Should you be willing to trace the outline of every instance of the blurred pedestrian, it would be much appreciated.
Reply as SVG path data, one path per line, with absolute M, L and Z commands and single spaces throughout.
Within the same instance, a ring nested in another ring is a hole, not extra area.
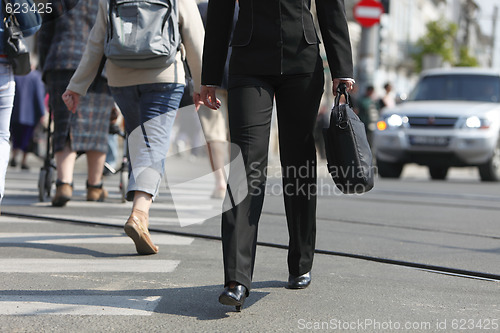
M 123 118 L 119 109 L 118 105 L 114 102 L 110 115 L 110 126 L 108 136 L 108 149 L 105 160 L 105 167 L 103 173 L 104 177 L 113 173 L 114 173 L 118 163 L 120 156 L 118 151 L 119 147 L 119 142 L 118 140 L 119 134 L 122 130 L 122 126 Z
M 219 303 L 241 307 L 250 290 L 256 253 L 257 229 L 264 199 L 269 140 L 273 104 L 276 100 L 284 198 L 289 234 L 288 267 L 289 274 L 288 287 L 294 289 L 306 288 L 311 282 L 311 272 L 315 245 L 316 217 L 316 153 L 313 133 L 324 85 L 324 73 L 319 50 L 319 39 L 316 33 L 309 1 L 282 0 L 278 2 L 240 0 L 238 21 L 231 41 L 232 51 L 229 68 L 228 99 L 229 125 L 231 143 L 239 147 L 244 160 L 249 193 L 241 202 L 222 214 L 222 234 L 225 288 L 219 297 Z M 203 53 L 202 100 L 209 108 L 216 109 L 220 106 L 216 96 L 216 86 L 221 86 L 230 37 L 230 30 L 234 12 L 235 0 L 209 0 L 206 33 Z M 349 91 L 352 87 L 353 67 L 349 35 L 343 0 L 316 0 L 316 10 L 333 81 L 332 85 L 334 94 L 340 82 L 345 82 Z M 229 190 L 241 171 L 231 169 L 229 176 Z M 228 190 L 225 201 L 234 201 L 233 192 Z
M 201 156 L 205 156 L 205 151 L 196 148 L 204 145 L 203 134 L 200 123 L 200 120 L 195 106 L 194 105 L 194 84 L 191 76 L 189 66 L 184 61 L 186 77 L 185 80 L 186 82 L 183 94 L 179 106 L 180 112 L 177 111 L 175 123 L 176 126 L 173 140 L 175 152 L 184 157 L 193 160 Z
M 32 63 L 33 70 L 28 74 L 23 76 L 15 76 L 15 94 L 11 122 L 11 131 L 13 152 L 11 157 L 10 166 L 15 167 L 17 164 L 17 155 L 22 152 L 21 169 L 28 170 L 27 159 L 27 155 L 33 148 L 33 137 L 35 128 L 45 114 L 45 88 L 39 71 L 35 69 L 34 63 Z
M 392 86 L 391 83 L 387 82 L 384 86 L 384 95 L 379 100 L 378 110 L 382 110 L 384 108 L 391 108 L 395 106 L 396 104 L 396 99 L 392 90 Z
M 357 105 L 356 109 L 358 113 L 358 116 L 365 126 L 365 129 L 369 143 L 372 144 L 373 133 L 375 129 L 376 123 L 378 119 L 378 111 L 376 106 L 375 91 L 374 86 L 370 85 L 365 88 L 365 92 L 363 96 L 357 100 Z
M 330 109 L 325 105 L 321 105 L 319 109 L 317 118 L 314 131 L 315 143 L 318 157 L 322 160 L 326 160 L 326 153 L 324 141 L 323 136 L 323 129 L 328 127 L 330 118 Z
M 87 201 L 103 201 L 108 196 L 107 192 L 103 187 L 103 171 L 107 149 L 107 140 L 109 129 L 110 111 L 113 105 L 113 99 L 109 93 L 105 77 L 99 75 L 88 94 L 83 96 L 74 114 L 68 111 L 61 98 L 82 57 L 89 34 L 97 15 L 99 0 L 60 0 L 46 3 L 47 8 L 43 17 L 44 23 L 40 32 L 38 42 L 41 64 L 50 99 L 49 103 L 54 119 L 54 130 L 52 138 L 57 170 L 56 193 L 53 198 L 52 205 L 58 207 L 64 206 L 72 198 L 73 190 L 73 174 L 77 153 L 85 152 L 87 160 Z
M 10 130 L 9 130 L 15 91 L 15 84 L 12 67 L 6 54 L 6 34 L 4 24 L 0 24 L 0 116 L 0 205 L 4 195 L 5 179 L 7 168 L 9 162 L 10 148 Z M 39 14 L 35 11 L 28 11 L 27 13 L 13 12 L 17 20 L 24 36 L 29 36 L 34 34 L 40 27 L 41 22 Z M 34 5 L 32 0 L 18 0 L 20 7 L 26 6 L 31 9 Z M 4 6 L 5 2 L 2 1 L 2 10 L 0 10 L 0 21 L 5 23 L 6 19 Z
M 128 137 L 128 145 L 132 170 L 129 178 L 127 200 L 133 201 L 132 211 L 124 227 L 126 233 L 134 241 L 138 254 L 156 254 L 159 249 L 152 241 L 148 230 L 149 222 L 149 212 L 152 202 L 157 196 L 164 172 L 165 157 L 168 150 L 171 130 L 184 89 L 185 81 L 183 58 L 186 58 L 193 75 L 195 105 L 199 100 L 199 93 L 201 70 L 201 59 L 204 31 L 202 22 L 194 0 L 178 0 L 178 22 L 182 43 L 178 49 L 173 63 L 169 65 L 163 64 L 153 68 L 138 68 L 119 66 L 109 59 L 105 63 L 111 92 L 125 119 L 125 126 Z M 96 21 L 88 40 L 87 46 L 81 61 L 66 90 L 62 96 L 68 109 L 73 113 L 78 108 L 79 102 L 86 92 L 98 70 L 100 60 L 103 58 L 106 32 L 109 25 L 108 0 L 99 0 L 99 8 Z M 126 26 L 130 34 L 145 27 L 132 24 Z
M 216 88 L 216 96 L 221 102 L 219 110 L 214 110 L 204 105 L 200 106 L 198 113 L 208 147 L 210 161 L 215 178 L 215 186 L 211 196 L 217 199 L 224 198 L 227 186 L 224 168 L 225 163 L 228 152 L 227 103 L 227 97 L 228 95 L 227 88 L 229 61 L 231 53 L 231 48 L 229 48 L 227 58 L 225 63 L 223 79 L 220 87 Z M 200 1 L 198 6 L 204 25 L 206 25 L 208 1 Z M 232 21 L 231 36 L 236 23 L 239 9 L 238 4 L 236 3 Z

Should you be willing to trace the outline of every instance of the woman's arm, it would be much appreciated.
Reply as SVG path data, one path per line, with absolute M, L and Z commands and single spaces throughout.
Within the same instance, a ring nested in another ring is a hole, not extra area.
M 353 71 L 352 52 L 346 16 L 345 11 L 344 0 L 316 0 L 316 10 L 320 28 L 326 52 L 332 79 L 332 94 L 336 95 L 337 88 L 340 83 L 346 83 L 347 91 L 351 91 L 354 83 L 353 76 Z
M 235 0 L 210 0 L 207 8 L 205 38 L 203 52 L 202 75 L 202 85 L 200 97 L 202 102 L 208 107 L 217 110 L 220 106 L 220 102 L 216 97 L 216 86 L 221 86 L 223 79 L 231 34 L 233 26 L 235 5 Z
M 186 56 L 193 80 L 195 92 L 199 93 L 201 84 L 201 70 L 204 34 L 204 29 L 201 17 L 195 0 L 179 0 L 179 17 L 180 31 L 182 38 L 182 42 L 186 50 Z
M 81 60 L 75 73 L 71 79 L 67 89 L 72 91 L 80 95 L 86 95 L 88 89 L 94 80 L 97 74 L 101 60 L 104 54 L 104 41 L 106 33 L 107 19 L 107 0 L 99 0 L 99 7 L 95 23 L 90 32 L 86 47 Z
M 205 37 L 203 53 L 202 80 L 202 85 L 209 85 L 220 86 L 223 79 L 224 71 L 233 23 L 234 10 L 235 6 L 235 0 L 210 0 L 208 5 L 207 14 L 207 20 L 205 32 Z
M 332 79 L 339 78 L 353 78 L 353 70 L 352 53 L 347 22 L 345 11 L 344 0 L 316 0 L 316 10 L 321 33 L 323 40 L 331 73 Z

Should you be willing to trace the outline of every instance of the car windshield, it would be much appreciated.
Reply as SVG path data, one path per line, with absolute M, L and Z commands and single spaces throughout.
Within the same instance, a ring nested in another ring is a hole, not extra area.
M 410 96 L 409 100 L 419 101 L 426 100 L 457 100 L 476 101 L 498 103 L 500 99 L 500 78 L 495 76 L 462 74 L 460 75 L 438 75 L 428 76 L 421 79 Z

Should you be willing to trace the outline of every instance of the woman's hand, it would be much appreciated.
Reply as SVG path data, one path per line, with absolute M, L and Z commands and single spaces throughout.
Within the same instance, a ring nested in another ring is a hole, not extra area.
M 79 103 L 80 96 L 79 94 L 75 92 L 70 90 L 67 90 L 63 93 L 62 98 L 69 111 L 70 111 L 75 114 L 78 105 Z
M 353 81 L 351 80 L 343 80 L 336 78 L 334 79 L 333 80 L 332 91 L 334 96 L 336 96 L 337 92 L 337 88 L 340 83 L 345 83 L 346 85 L 346 91 L 349 92 L 353 89 Z
M 205 106 L 215 110 L 219 109 L 221 102 L 216 97 L 216 87 L 211 87 L 203 85 L 202 84 L 201 91 L 201 100 Z
M 201 99 L 201 94 L 196 92 L 194 92 L 193 95 L 193 100 L 195 107 L 196 111 L 198 111 L 199 107 L 204 104 L 202 100 Z

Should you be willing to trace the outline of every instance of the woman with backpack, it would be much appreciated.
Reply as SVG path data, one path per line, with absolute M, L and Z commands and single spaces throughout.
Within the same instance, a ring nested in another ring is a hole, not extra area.
M 201 61 L 204 32 L 203 26 L 195 0 L 181 0 L 165 1 L 165 7 L 140 7 L 145 2 L 129 2 L 129 7 L 122 8 L 111 1 L 110 7 L 107 0 L 100 0 L 96 22 L 91 32 L 84 55 L 62 98 L 70 111 L 74 112 L 81 96 L 85 95 L 99 69 L 101 60 L 106 54 L 106 72 L 111 92 L 124 117 L 129 149 L 131 168 L 128 189 L 127 200 L 133 201 L 132 211 L 124 227 L 127 234 L 133 239 L 138 254 L 156 254 L 159 248 L 152 241 L 148 230 L 150 206 L 157 195 L 164 171 L 164 160 L 168 149 L 171 130 L 184 89 L 185 79 L 183 59 L 186 58 L 193 76 L 195 92 L 194 99 L 199 102 L 199 92 L 201 72 Z M 136 57 L 142 51 L 149 53 L 150 49 L 136 50 L 130 53 L 126 50 L 120 50 L 118 44 L 113 44 L 115 38 L 121 38 L 122 43 L 138 47 L 154 47 L 155 42 L 146 40 L 152 34 L 161 34 L 161 31 L 169 32 L 162 36 L 164 44 L 174 41 L 180 36 L 182 44 L 175 45 L 173 55 L 146 56 L 141 59 Z M 159 13 L 169 13 L 171 16 L 158 19 Z M 166 26 L 156 27 L 158 22 L 165 22 Z

